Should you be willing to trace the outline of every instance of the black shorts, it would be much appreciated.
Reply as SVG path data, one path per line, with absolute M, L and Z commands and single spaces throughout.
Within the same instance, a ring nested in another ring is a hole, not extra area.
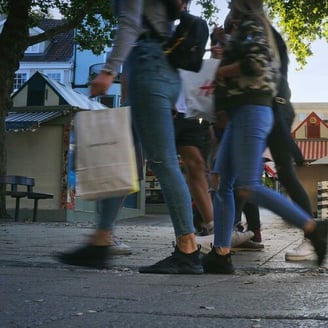
M 210 146 L 210 132 L 209 128 L 210 124 L 206 121 L 197 119 L 185 118 L 183 114 L 179 113 L 174 117 L 175 138 L 176 147 L 183 146 L 194 146 L 199 148 L 203 154 L 207 155 L 206 154 Z

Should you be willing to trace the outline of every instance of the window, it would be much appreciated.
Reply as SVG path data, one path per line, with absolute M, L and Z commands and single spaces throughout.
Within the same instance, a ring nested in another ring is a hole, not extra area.
M 318 122 L 316 117 L 310 117 L 309 123 L 307 125 L 307 138 L 320 138 L 320 123 Z
M 104 96 L 100 98 L 100 102 L 106 106 L 110 108 L 116 107 L 115 105 L 114 107 L 115 101 L 115 96 Z
M 40 44 L 35 44 L 30 46 L 26 49 L 25 54 L 37 54 L 41 53 L 40 48 Z
M 50 78 L 58 82 L 63 82 L 62 73 L 57 71 L 44 71 L 44 75 L 45 74 Z
M 101 97 L 100 96 L 99 100 L 101 103 L 110 108 L 116 108 L 121 106 L 121 97 L 118 95 L 106 95 Z
M 315 126 L 309 125 L 307 128 L 307 136 L 309 139 L 313 138 L 317 139 L 320 138 L 320 126 Z
M 14 81 L 14 91 L 16 91 L 27 81 L 28 77 L 27 73 L 25 73 L 19 72 L 15 74 Z

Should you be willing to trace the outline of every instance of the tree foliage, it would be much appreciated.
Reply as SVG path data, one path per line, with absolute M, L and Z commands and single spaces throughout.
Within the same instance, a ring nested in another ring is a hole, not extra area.
M 270 17 L 274 20 L 284 35 L 289 47 L 290 51 L 294 54 L 297 61 L 301 67 L 306 65 L 306 59 L 313 54 L 311 50 L 311 43 L 318 39 L 322 38 L 328 40 L 328 0 L 288 0 L 266 0 Z
M 277 26 L 284 37 L 289 47 L 290 52 L 294 54 L 298 63 L 302 68 L 306 65 L 308 57 L 313 55 L 311 49 L 311 45 L 315 40 L 322 39 L 328 40 L 328 0 L 264 0 L 270 17 L 273 23 Z M 215 6 L 215 1 L 207 0 L 197 0 L 196 3 L 202 7 L 202 16 L 208 21 L 210 25 L 214 25 L 217 20 L 216 17 L 219 9 Z

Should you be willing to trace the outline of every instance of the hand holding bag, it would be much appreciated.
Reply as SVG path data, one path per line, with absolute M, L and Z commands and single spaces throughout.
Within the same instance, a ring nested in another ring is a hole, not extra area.
M 130 113 L 130 107 L 122 107 L 118 108 L 77 112 L 75 125 L 76 131 L 77 148 L 76 159 L 77 187 L 76 194 L 84 200 L 95 200 L 126 195 L 139 191 L 139 182 L 137 172 L 134 144 L 132 133 Z

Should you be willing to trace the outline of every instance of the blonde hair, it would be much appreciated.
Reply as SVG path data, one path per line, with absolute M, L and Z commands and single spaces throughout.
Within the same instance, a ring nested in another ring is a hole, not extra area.
M 252 16 L 256 18 L 261 21 L 266 34 L 268 43 L 272 51 L 273 58 L 279 67 L 280 65 L 280 58 L 279 53 L 272 30 L 271 24 L 268 19 L 264 11 L 263 0 L 232 0 L 230 3 L 230 7 L 232 11 L 236 10 L 239 14 L 244 15 Z

